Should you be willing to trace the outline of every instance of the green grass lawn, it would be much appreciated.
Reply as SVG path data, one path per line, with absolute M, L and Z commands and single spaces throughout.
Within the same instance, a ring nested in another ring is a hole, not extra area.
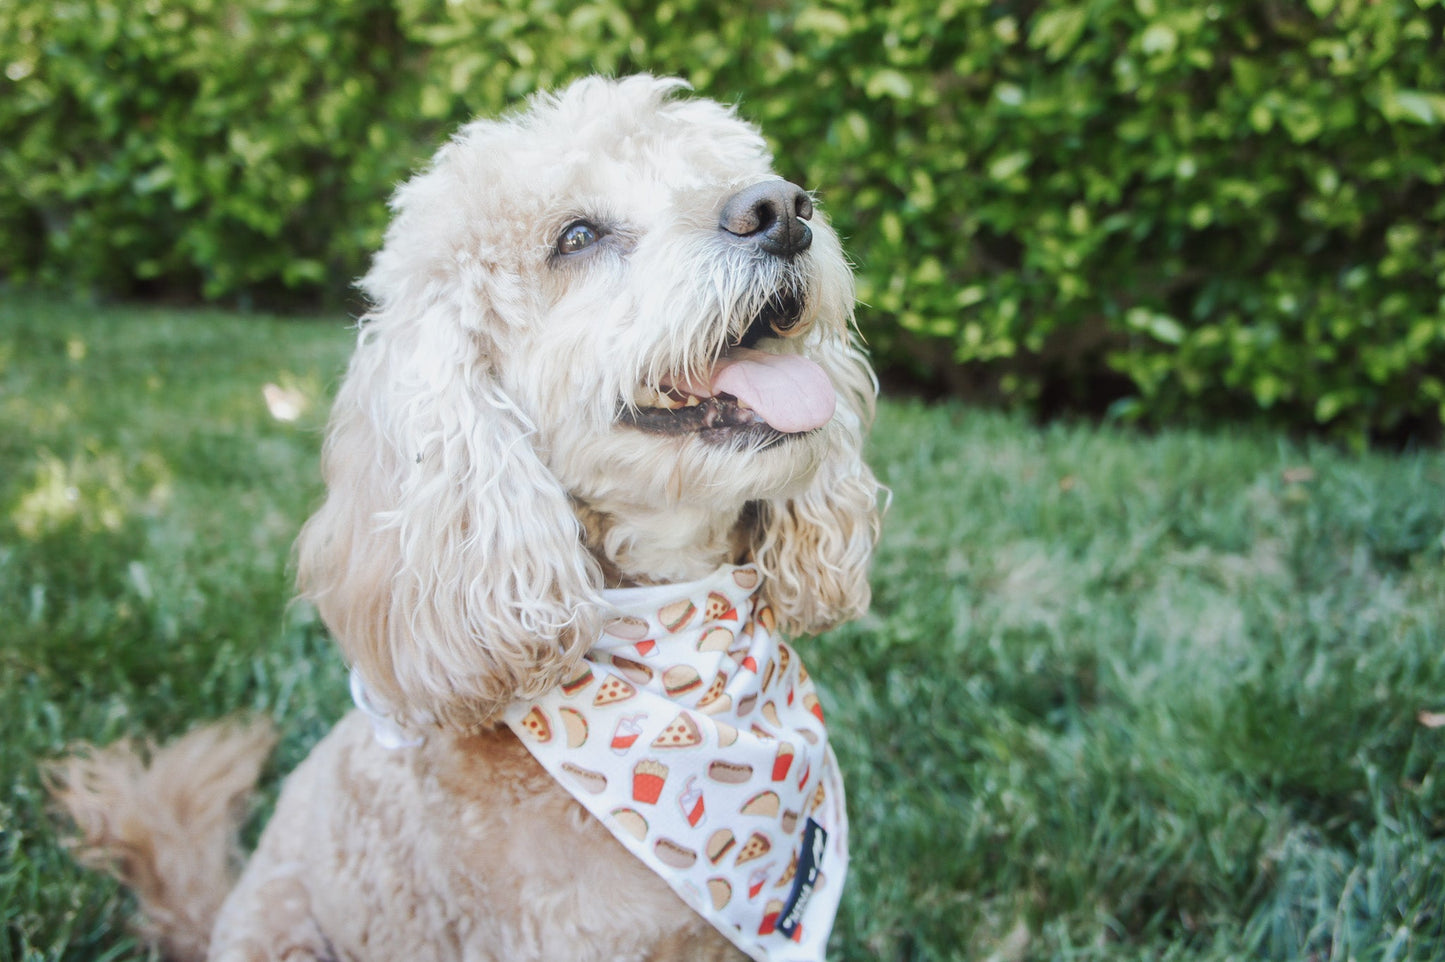
M 1090 426 L 1037 427 L 1007 415 L 901 401 L 882 405 L 871 460 L 895 496 L 874 570 L 874 613 L 803 647 L 828 700 L 831 727 L 849 783 L 854 870 L 835 936 L 835 958 L 848 960 L 1179 959 L 1445 959 L 1445 727 L 1432 727 L 1445 711 L 1445 454 L 1363 455 L 1246 431 L 1171 431 L 1152 436 Z M 0 330 L 0 960 L 145 958 L 123 927 L 130 904 L 114 886 L 70 864 L 40 788 L 36 764 L 75 740 L 177 734 L 196 722 L 247 709 L 273 715 L 286 735 L 265 780 L 268 793 L 348 704 L 339 660 L 306 608 L 289 605 L 289 543 L 319 492 L 316 459 L 325 409 L 352 343 L 346 319 L 298 321 L 212 312 L 99 308 L 0 294 Z M 268 383 L 304 403 L 296 421 L 273 418 L 262 391 Z

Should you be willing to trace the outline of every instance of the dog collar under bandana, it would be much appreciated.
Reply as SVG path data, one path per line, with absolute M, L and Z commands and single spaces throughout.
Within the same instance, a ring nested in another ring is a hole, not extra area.
M 757 962 L 820 962 L 824 955 L 848 865 L 844 794 L 816 692 L 795 651 L 775 637 L 773 611 L 753 601 L 762 581 L 757 567 L 728 567 L 692 584 L 606 590 L 603 597 L 617 611 L 576 676 L 540 698 L 511 706 L 504 719 L 539 762 L 633 854 L 669 883 L 678 896 Z
M 379 703 L 368 690 L 357 668 L 351 667 L 349 675 L 350 692 L 354 704 L 371 722 L 375 739 L 381 746 L 390 750 L 417 747 L 424 743 L 425 737 L 413 731 L 407 731 L 397 722 L 389 707 Z

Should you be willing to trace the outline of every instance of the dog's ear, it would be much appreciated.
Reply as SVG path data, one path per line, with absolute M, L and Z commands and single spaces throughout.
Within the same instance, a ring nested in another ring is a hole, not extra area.
M 845 430 L 831 432 L 831 446 L 809 486 L 790 497 L 760 503 L 760 527 L 753 556 L 765 573 L 768 598 L 785 632 L 792 634 L 816 633 L 865 614 L 871 598 L 867 570 L 880 529 L 879 485 L 863 459 L 861 452 L 873 419 L 877 386 L 864 356 L 852 346 L 840 345 L 824 351 L 820 359 L 839 392 L 836 417 Z
M 597 633 L 599 572 L 583 550 L 567 496 L 533 451 L 531 425 L 498 385 L 482 318 L 464 317 L 444 298 L 411 312 L 404 297 L 364 319 L 355 354 L 333 410 L 322 458 L 328 498 L 305 527 L 298 542 L 298 574 L 302 593 L 313 601 L 372 696 L 408 716 L 470 727 L 490 720 L 514 698 L 536 696 L 565 678 Z

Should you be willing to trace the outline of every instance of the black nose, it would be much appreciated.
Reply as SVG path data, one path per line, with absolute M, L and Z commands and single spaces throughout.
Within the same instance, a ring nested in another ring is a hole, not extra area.
M 807 250 L 812 243 L 812 233 L 805 221 L 811 218 L 813 211 L 811 199 L 801 188 L 787 181 L 773 180 L 753 185 L 735 194 L 723 207 L 719 221 L 720 230 L 736 239 L 752 243 L 769 255 L 791 258 Z

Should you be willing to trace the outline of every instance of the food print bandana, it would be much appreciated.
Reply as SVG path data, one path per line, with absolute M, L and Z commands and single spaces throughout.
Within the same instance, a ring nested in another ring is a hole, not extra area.
M 757 962 L 818 962 L 823 959 L 847 868 L 845 799 L 814 686 L 796 653 L 773 634 L 775 615 L 753 599 L 763 580 L 756 566 L 728 567 L 691 584 L 615 589 L 603 593 L 616 612 L 576 676 L 537 700 L 513 705 L 504 719 L 539 762 L 631 852 L 669 883 L 683 900 Z

